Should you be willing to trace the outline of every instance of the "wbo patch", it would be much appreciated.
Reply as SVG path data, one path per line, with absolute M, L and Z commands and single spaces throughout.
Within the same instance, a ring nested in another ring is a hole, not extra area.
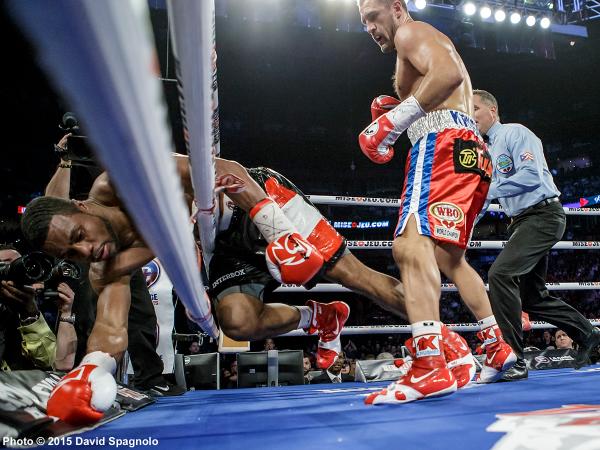
M 532 153 L 528 151 L 526 151 L 520 155 L 520 159 L 522 162 L 527 161 L 534 161 L 534 157 Z
M 514 166 L 513 160 L 509 156 L 505 154 L 502 154 L 497 157 L 496 162 L 496 168 L 500 173 L 505 174 L 509 173 L 513 170 Z

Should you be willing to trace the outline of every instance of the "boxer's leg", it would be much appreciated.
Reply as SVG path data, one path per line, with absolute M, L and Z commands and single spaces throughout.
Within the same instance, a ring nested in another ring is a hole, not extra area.
M 343 255 L 330 269 L 325 272 L 325 276 L 328 280 L 339 283 L 345 287 L 350 289 L 365 296 L 373 301 L 382 308 L 395 314 L 407 320 L 406 309 L 404 302 L 404 290 L 400 281 L 392 277 L 376 271 L 368 267 L 361 262 L 352 254 L 348 252 Z
M 439 301 L 441 293 L 441 279 L 435 256 L 435 244 L 429 237 L 419 234 L 414 216 L 411 216 L 408 220 L 403 232 L 393 241 L 393 253 L 394 259 L 400 270 L 404 292 L 404 299 L 408 317 L 411 323 L 429 320 L 439 321 Z
M 258 297 L 242 292 L 235 292 L 224 296 L 220 299 L 216 310 L 220 325 L 226 335 L 237 340 L 258 340 L 278 335 L 297 329 L 301 318 L 300 310 L 295 307 L 283 304 L 264 304 Z
M 493 314 L 483 281 L 479 275 L 467 262 L 465 258 L 465 250 L 454 245 L 443 243 L 439 243 L 435 249 L 435 255 L 437 263 L 440 269 L 457 287 L 460 295 L 464 302 L 478 320 L 491 316 Z

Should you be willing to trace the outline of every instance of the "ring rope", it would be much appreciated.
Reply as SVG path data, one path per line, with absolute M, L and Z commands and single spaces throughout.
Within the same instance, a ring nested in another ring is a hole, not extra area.
M 349 196 L 308 195 L 308 198 L 315 204 L 337 205 L 356 206 L 373 206 L 396 207 L 400 206 L 400 199 L 369 197 Z M 600 209 L 589 208 L 563 207 L 564 210 L 567 215 L 585 215 L 596 216 L 600 215 Z M 495 204 L 491 204 L 486 212 L 503 212 L 502 206 Z
M 352 326 L 344 327 L 341 332 L 342 335 L 354 335 L 377 334 L 400 334 L 411 333 L 411 325 L 376 325 L 374 326 Z M 461 323 L 459 324 L 447 324 L 448 328 L 454 331 L 461 332 L 476 332 L 481 330 L 481 326 L 476 323 Z M 556 328 L 555 326 L 545 322 L 539 321 L 530 321 L 532 329 L 541 329 Z M 296 330 L 280 335 L 280 337 L 291 337 L 312 336 L 301 330 Z M 593 326 L 600 326 L 600 319 L 589 319 Z
M 300 285 L 284 284 L 277 288 L 274 292 L 318 292 L 322 293 L 343 292 L 353 292 L 353 291 L 339 284 L 327 283 L 318 283 L 315 287 L 309 290 Z M 550 291 L 572 291 L 595 290 L 600 290 L 600 281 L 590 281 L 588 282 L 562 282 L 546 283 L 546 288 Z M 441 292 L 457 292 L 458 290 L 454 283 L 442 283 L 441 288 Z M 488 285 L 486 284 L 486 290 L 488 290 Z
M 555 250 L 567 250 L 571 249 L 590 250 L 600 248 L 600 241 L 559 241 L 551 248 Z M 373 240 L 365 241 L 362 240 L 358 241 L 347 241 L 347 248 L 363 250 L 372 250 L 392 247 L 393 241 L 377 241 Z M 503 249 L 508 241 L 470 241 L 468 244 L 468 249 L 494 249 L 492 250 Z

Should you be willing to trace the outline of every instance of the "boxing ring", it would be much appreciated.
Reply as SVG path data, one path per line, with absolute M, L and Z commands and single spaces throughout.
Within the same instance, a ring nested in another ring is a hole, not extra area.
M 83 438 L 156 439 L 161 448 L 216 450 L 258 450 L 271 449 L 302 450 L 331 448 L 342 449 L 487 449 L 496 445 L 495 449 L 600 449 L 600 430 L 597 424 L 600 417 L 600 365 L 579 370 L 559 369 L 530 372 L 529 380 L 488 385 L 470 385 L 447 398 L 429 399 L 403 405 L 367 407 L 362 402 L 368 393 L 382 388 L 386 383 L 354 383 L 188 392 L 181 397 L 159 398 L 157 403 L 79 436 Z M 568 415 L 563 413 L 561 405 L 596 405 Z M 536 423 L 525 421 L 530 415 L 519 416 L 514 414 L 557 408 L 561 410 L 536 413 Z
M 467 386 L 448 398 L 430 399 L 399 406 L 364 406 L 363 399 L 370 392 L 381 389 L 387 382 L 187 392 L 182 397 L 158 398 L 157 403 L 77 436 L 87 439 L 93 447 L 95 438 L 156 439 L 160 447 L 184 449 L 223 449 L 402 448 L 543 448 L 562 449 L 581 442 L 581 449 L 600 448 L 600 367 L 592 366 L 581 370 L 561 369 L 530 372 L 530 378 L 519 382 Z M 101 162 L 107 168 L 139 230 L 159 258 L 194 320 L 212 337 L 218 334 L 197 268 L 193 239 L 184 202 L 175 200 L 182 195 L 175 170 L 160 83 L 155 70 L 155 55 L 145 28 L 141 1 L 81 0 L 81 8 L 72 8 L 67 0 L 45 1 L 43 9 L 29 8 L 26 2 L 10 1 L 12 11 L 40 50 L 43 64 L 82 117 Z M 214 2 L 181 0 L 168 2 L 178 62 L 178 78 L 194 187 L 203 247 L 209 254 L 215 228 L 214 157 L 219 154 L 216 61 L 214 50 Z M 398 207 L 399 200 L 362 197 L 312 196 L 313 203 L 357 206 Z M 407 325 L 345 327 L 341 334 L 390 334 L 411 332 Z M 548 284 L 548 290 L 600 290 L 600 281 L 562 282 Z M 348 241 L 348 248 L 359 251 L 390 250 L 391 241 Z M 558 250 L 598 250 L 600 241 L 560 241 L 554 248 Z M 471 241 L 470 250 L 501 250 L 504 241 Z M 319 284 L 310 292 L 334 292 L 342 295 L 347 291 L 339 285 Z M 565 208 L 567 215 L 600 215 L 600 210 Z M 458 324 L 451 327 L 459 331 L 478 331 L 478 324 Z M 278 292 L 305 292 L 305 288 L 290 285 L 279 287 Z M 442 292 L 457 291 L 453 284 L 443 285 Z M 198 41 L 203 51 L 194 56 L 194 42 Z M 593 405 L 588 407 L 560 409 L 564 405 Z M 533 322 L 533 328 L 549 328 L 549 324 Z M 285 336 L 305 336 L 304 331 L 294 331 Z M 36 28 L 41 21 L 48 24 L 43 30 Z M 531 420 L 531 415 L 545 420 Z

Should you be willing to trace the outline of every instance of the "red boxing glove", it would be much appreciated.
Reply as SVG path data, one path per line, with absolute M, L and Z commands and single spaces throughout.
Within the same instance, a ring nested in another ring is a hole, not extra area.
M 266 260 L 269 271 L 274 278 L 281 283 L 302 285 L 308 283 L 322 268 L 324 261 L 323 257 L 317 249 L 315 248 L 298 233 L 293 233 L 289 234 L 284 234 L 269 244 L 266 249 Z
M 400 104 L 400 102 L 397 98 L 386 95 L 380 95 L 373 100 L 371 106 L 371 110 L 372 120 L 376 119 L 382 115 L 388 112 Z
M 389 162 L 394 156 L 394 151 L 392 144 L 396 141 L 400 134 L 394 131 L 394 127 L 387 117 L 386 113 L 373 121 L 371 125 L 361 132 L 359 136 L 359 144 L 362 151 L 371 161 L 377 164 L 384 164 Z
M 403 132 L 416 120 L 424 116 L 425 113 L 416 99 L 412 95 L 390 111 L 378 117 L 366 128 L 359 134 L 359 145 L 363 153 L 372 161 L 378 164 L 383 164 L 388 162 L 394 157 L 394 151 L 392 146 Z
M 47 414 L 58 418 L 70 424 L 77 425 L 85 425 L 95 423 L 103 417 L 105 411 L 111 407 L 116 398 L 117 387 L 113 374 L 116 368 L 116 360 L 106 353 L 97 351 L 86 355 L 79 366 L 64 376 L 51 392 L 47 405 Z

